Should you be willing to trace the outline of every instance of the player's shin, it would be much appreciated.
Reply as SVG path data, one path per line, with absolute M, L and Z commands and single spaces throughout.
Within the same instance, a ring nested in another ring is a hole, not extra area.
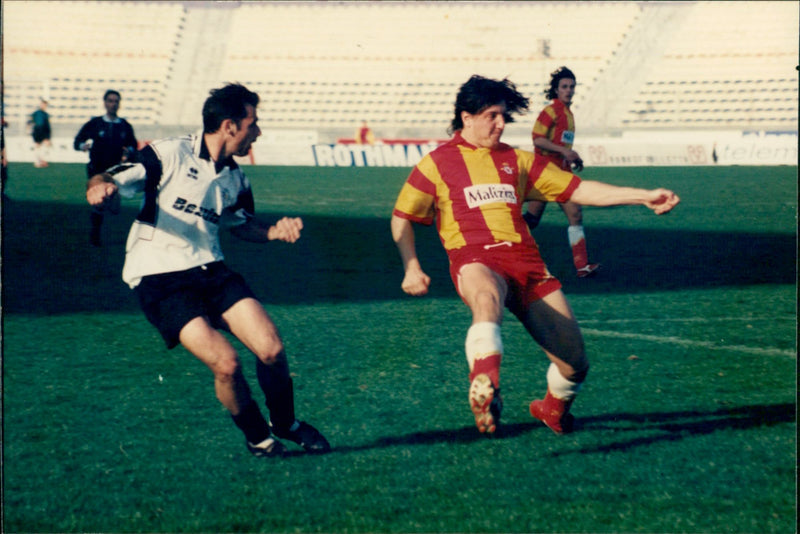
M 579 225 L 570 225 L 567 230 L 569 243 L 572 251 L 573 259 L 576 269 L 583 269 L 588 263 L 588 254 L 584 231 L 583 227 Z
M 468 332 L 465 345 L 470 374 L 469 404 L 474 416 L 476 425 L 480 432 L 490 434 L 495 433 L 502 409 L 502 402 L 499 389 L 499 372 L 502 355 L 502 343 L 499 324 L 491 322 L 481 322 L 472 325 Z
M 269 438 L 270 434 L 269 428 L 255 401 L 251 400 L 249 403 L 241 408 L 238 414 L 232 416 L 233 420 L 236 425 L 244 434 L 248 442 L 254 444 L 260 443 Z
M 293 383 L 285 353 L 283 351 L 272 365 L 267 365 L 256 357 L 256 367 L 258 383 L 264 393 L 271 423 L 273 428 L 281 430 L 289 429 L 295 422 Z
M 503 350 L 500 326 L 492 322 L 480 322 L 472 325 L 468 331 L 465 346 L 465 350 L 470 372 L 469 377 L 471 383 L 478 374 L 486 374 L 491 380 L 493 386 L 499 389 L 499 373 Z

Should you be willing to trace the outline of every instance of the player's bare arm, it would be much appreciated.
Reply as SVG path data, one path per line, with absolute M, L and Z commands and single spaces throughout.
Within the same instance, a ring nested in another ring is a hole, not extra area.
M 393 238 L 397 246 L 403 263 L 405 274 L 401 286 L 402 290 L 406 293 L 413 296 L 421 296 L 427 294 L 430 284 L 430 278 L 422 269 L 416 253 L 414 232 L 412 222 L 401 217 L 393 216 L 391 220 L 391 229 Z
M 119 206 L 119 201 L 118 188 L 110 174 L 106 173 L 94 175 L 87 183 L 86 197 L 89 204 L 97 207 L 101 206 L 110 208 L 112 211 Z
M 275 240 L 283 241 L 289 243 L 293 243 L 299 240 L 303 227 L 303 223 L 301 218 L 284 217 L 272 225 L 256 219 L 252 219 L 247 223 L 243 225 L 232 227 L 231 232 L 237 237 L 246 241 L 262 243 Z
M 570 199 L 577 204 L 602 207 L 621 205 L 644 205 L 659 215 L 669 212 L 680 202 L 680 198 L 674 192 L 662 188 L 650 190 L 627 187 L 622 187 L 595 181 L 582 181 Z

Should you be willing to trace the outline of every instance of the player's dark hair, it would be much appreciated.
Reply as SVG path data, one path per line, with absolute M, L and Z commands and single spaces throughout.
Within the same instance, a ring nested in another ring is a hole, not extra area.
M 456 98 L 455 109 L 455 114 L 449 129 L 449 134 L 464 128 L 461 116 L 463 111 L 473 115 L 481 112 L 487 108 L 499 104 L 505 104 L 506 110 L 504 118 L 508 124 L 514 121 L 512 114 L 517 113 L 523 113 L 528 110 L 529 100 L 518 91 L 514 83 L 507 79 L 499 80 L 490 79 L 474 74 L 468 81 L 461 86 Z
M 112 89 L 108 89 L 104 94 L 103 98 L 104 102 L 110 95 L 116 95 L 121 101 L 121 94 L 117 91 Z
M 246 105 L 258 106 L 259 96 L 242 85 L 230 83 L 221 88 L 211 90 L 210 95 L 205 101 L 202 112 L 204 133 L 212 133 L 217 131 L 224 120 L 231 119 L 239 126 L 241 122 L 247 115 Z
M 560 80 L 565 79 L 571 79 L 577 81 L 573 72 L 564 65 L 551 73 L 550 86 L 544 91 L 548 99 L 554 99 L 558 98 L 557 91 Z

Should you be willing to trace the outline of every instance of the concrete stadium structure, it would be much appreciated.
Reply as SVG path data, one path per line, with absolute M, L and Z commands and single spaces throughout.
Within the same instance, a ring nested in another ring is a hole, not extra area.
M 380 137 L 434 139 L 445 137 L 457 88 L 472 74 L 510 78 L 531 100 L 533 113 L 545 102 L 543 92 L 551 71 L 564 64 L 579 77 L 574 109 L 580 136 L 616 136 L 628 132 L 687 130 L 797 132 L 798 111 L 798 3 L 793 1 L 753 2 L 630 2 L 184 2 L 24 1 L 3 1 L 4 115 L 9 122 L 8 135 L 23 135 L 26 119 L 42 96 L 49 100 L 55 136 L 70 137 L 89 116 L 103 113 L 101 94 L 110 87 L 123 93 L 121 115 L 133 123 L 140 138 L 153 138 L 198 128 L 201 105 L 209 89 L 228 81 L 243 82 L 261 95 L 260 120 L 264 132 L 297 132 L 325 143 L 353 135 L 354 128 L 365 119 Z M 533 116 L 509 127 L 509 136 L 528 137 Z

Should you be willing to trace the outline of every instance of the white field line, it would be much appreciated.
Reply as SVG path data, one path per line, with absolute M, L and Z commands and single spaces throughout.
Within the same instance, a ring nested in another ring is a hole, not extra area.
M 797 355 L 795 351 L 773 348 L 767 348 L 753 347 L 741 345 L 719 345 L 712 342 L 691 340 L 672 336 L 658 336 L 645 334 L 600 330 L 582 327 L 581 329 L 584 335 L 611 338 L 621 338 L 660 343 L 667 343 L 690 347 L 698 347 L 710 350 L 722 350 L 739 352 L 762 356 L 785 356 L 796 358 Z
M 742 322 L 765 321 L 773 322 L 778 321 L 793 321 L 796 319 L 792 317 L 743 317 L 716 317 L 712 318 L 700 317 L 660 318 L 638 318 L 616 319 L 595 319 L 579 320 L 580 324 L 617 324 L 639 322 L 654 322 L 665 323 L 669 322 L 676 323 L 705 323 L 728 322 Z

